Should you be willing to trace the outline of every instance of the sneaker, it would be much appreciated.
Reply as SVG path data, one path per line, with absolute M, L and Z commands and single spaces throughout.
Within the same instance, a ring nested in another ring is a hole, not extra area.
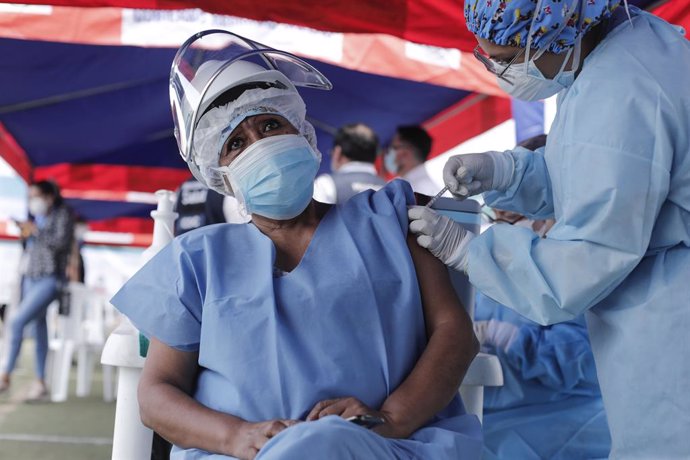
M 28 393 L 26 399 L 23 401 L 26 403 L 33 403 L 50 402 L 50 395 L 46 386 L 41 382 L 35 382 L 32 387 Z

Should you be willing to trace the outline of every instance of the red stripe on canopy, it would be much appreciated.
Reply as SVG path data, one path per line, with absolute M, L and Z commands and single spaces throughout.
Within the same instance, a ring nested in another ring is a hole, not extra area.
M 690 38 L 690 2 L 686 1 L 669 1 L 654 9 L 652 12 L 670 23 L 682 26 L 685 30 L 685 34 L 686 38 Z
M 111 165 L 97 164 L 72 164 L 63 163 L 55 165 L 38 167 L 33 171 L 35 180 L 52 179 L 60 186 L 75 190 L 100 190 L 119 191 L 154 192 L 159 189 L 175 190 L 180 184 L 191 176 L 189 170 L 170 168 Z
M 430 152 L 429 159 L 445 152 L 461 143 L 481 134 L 503 122 L 512 118 L 512 113 L 510 99 L 480 94 L 476 94 L 464 99 L 435 116 L 423 124 L 434 140 L 432 151 Z
M 354 2 L 347 0 L 334 1 L 304 0 L 297 2 L 282 0 L 265 0 L 258 3 L 254 0 L 200 0 L 196 1 L 174 0 L 53 0 L 49 1 L 24 0 L 15 3 L 79 7 L 108 7 L 158 9 L 178 9 L 197 8 L 213 13 L 238 16 L 261 21 L 270 21 L 292 24 L 331 32 L 382 33 L 396 36 L 415 42 L 470 51 L 477 43 L 464 26 L 463 3 L 459 0 L 374 0 Z
M 19 176 L 23 178 L 25 182 L 30 182 L 32 167 L 24 149 L 17 143 L 15 139 L 6 129 L 4 125 L 0 122 L 0 156 L 16 171 Z
M 145 246 L 151 243 L 151 236 L 153 229 L 153 220 L 150 218 L 120 217 L 119 218 L 96 221 L 89 222 L 89 231 L 97 231 L 123 233 L 130 233 L 136 236 L 140 244 L 132 241 L 132 245 L 139 245 Z

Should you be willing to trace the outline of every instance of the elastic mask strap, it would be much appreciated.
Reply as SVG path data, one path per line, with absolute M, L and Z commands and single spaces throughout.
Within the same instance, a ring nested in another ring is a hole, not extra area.
M 537 17 L 541 10 L 542 0 L 537 0 L 535 7 L 533 18 L 530 24 L 526 45 L 524 61 L 527 65 L 524 66 L 524 73 L 527 74 L 528 70 L 528 65 L 530 58 L 531 46 L 533 34 L 533 30 L 535 25 L 537 21 Z
M 570 48 L 567 52 L 562 65 L 561 66 L 557 74 L 557 76 L 560 76 L 564 71 L 570 57 L 573 52 L 573 48 Z
M 561 33 L 565 28 L 569 20 L 574 13 L 578 4 L 578 0 L 574 0 L 568 9 L 568 15 L 564 17 L 562 23 L 557 31 L 553 36 L 554 38 L 544 47 L 536 52 L 532 58 L 532 61 L 535 61 L 541 57 L 548 49 L 551 44 L 556 40 L 557 40 Z M 538 14 L 540 13 L 541 9 L 542 0 L 538 0 L 537 3 L 534 16 L 531 24 L 530 25 L 529 34 L 527 42 L 527 48 L 525 52 L 525 61 L 527 64 L 530 60 L 531 45 L 534 27 L 537 21 Z M 525 74 L 527 71 L 527 66 L 525 66 Z
M 575 45 L 574 43 L 573 58 L 574 67 L 570 70 L 577 72 L 578 71 L 580 66 L 581 50 L 582 35 L 580 35 L 576 40 Z
M 624 7 L 629 20 L 630 24 L 634 26 L 633 23 L 629 8 L 628 0 L 623 0 L 624 4 Z

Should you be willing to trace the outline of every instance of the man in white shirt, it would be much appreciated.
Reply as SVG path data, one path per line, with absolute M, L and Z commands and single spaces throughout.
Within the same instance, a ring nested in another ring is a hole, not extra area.
M 326 203 L 343 203 L 356 194 L 368 189 L 379 190 L 385 183 L 384 179 L 378 176 L 374 164 L 378 150 L 378 137 L 371 128 L 361 123 L 343 125 L 337 132 L 334 139 L 334 145 L 330 153 L 332 174 L 323 174 L 316 178 L 314 185 L 314 199 Z
M 415 192 L 433 197 L 442 187 L 434 182 L 426 171 L 425 162 L 431 150 L 432 144 L 432 138 L 422 126 L 399 126 L 392 140 L 385 159 L 385 166 L 388 171 L 401 177 L 409 182 Z

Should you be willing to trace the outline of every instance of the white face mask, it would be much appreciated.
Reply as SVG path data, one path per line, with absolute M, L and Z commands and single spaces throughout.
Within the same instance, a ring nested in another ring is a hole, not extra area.
M 399 169 L 397 162 L 397 154 L 395 149 L 389 148 L 387 152 L 384 155 L 384 166 L 386 170 L 392 174 L 397 174 Z
M 578 40 L 573 47 L 566 53 L 563 64 L 557 75 L 552 79 L 546 78 L 537 67 L 533 59 L 527 62 L 512 64 L 503 75 L 505 77 L 513 83 L 511 84 L 500 78 L 498 80 L 499 86 L 511 96 L 521 100 L 530 101 L 536 101 L 548 98 L 571 86 L 574 82 L 577 69 L 577 64 L 571 69 L 566 71 L 565 67 L 573 51 L 575 56 L 573 61 L 578 62 L 580 53 L 580 40 Z
M 567 88 L 573 84 L 579 66 L 582 35 L 576 40 L 572 48 L 567 52 L 560 70 L 554 78 L 550 79 L 546 78 L 536 66 L 534 62 L 543 54 L 551 43 L 545 44 L 543 48 L 535 53 L 530 60 L 531 45 L 535 30 L 536 16 L 530 25 L 525 51 L 525 62 L 511 65 L 502 75 L 512 82 L 512 84 L 499 78 L 498 83 L 502 89 L 515 98 L 527 101 L 536 101 L 548 98 Z M 556 40 L 576 10 L 579 0 L 573 0 L 568 9 L 568 15 L 564 17 L 558 30 L 554 35 L 552 41 Z M 566 72 L 565 68 L 572 52 L 574 66 Z M 537 0 L 535 11 L 540 11 L 542 0 Z
M 33 197 L 29 199 L 28 206 L 29 213 L 35 216 L 43 216 L 47 213 L 48 209 L 48 203 L 44 199 L 37 197 Z
M 88 230 L 88 227 L 85 225 L 76 224 L 74 228 L 74 236 L 77 241 L 83 241 Z

